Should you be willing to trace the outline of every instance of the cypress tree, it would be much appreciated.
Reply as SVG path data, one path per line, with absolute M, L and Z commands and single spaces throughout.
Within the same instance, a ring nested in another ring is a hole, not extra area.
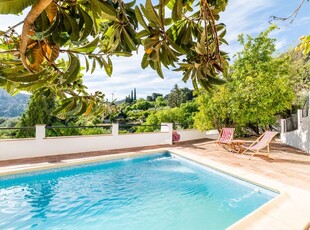
M 134 88 L 134 95 L 133 100 L 136 101 L 136 88 Z

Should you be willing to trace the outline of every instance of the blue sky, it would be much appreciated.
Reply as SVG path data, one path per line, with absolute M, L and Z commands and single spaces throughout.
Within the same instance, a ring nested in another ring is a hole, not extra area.
M 175 83 L 182 87 L 192 88 L 190 81 L 186 84 L 182 82 L 182 73 L 169 70 L 164 70 L 164 80 L 157 76 L 156 72 L 149 68 L 142 70 L 140 64 L 144 50 L 140 48 L 138 53 L 129 58 L 121 58 L 117 57 L 113 59 L 113 73 L 112 77 L 108 77 L 103 70 L 97 69 L 92 75 L 86 74 L 84 78 L 84 82 L 88 87 L 90 93 L 99 90 L 105 93 L 107 99 L 111 100 L 113 93 L 114 99 L 120 100 L 129 94 L 133 88 L 137 88 L 137 97 L 145 97 L 155 92 L 165 94 L 169 93 Z M 225 23 L 227 27 L 226 39 L 230 45 L 221 48 L 229 53 L 231 57 L 243 47 L 238 46 L 237 38 L 239 33 L 249 34 L 254 37 L 260 32 L 264 31 L 269 25 L 270 16 L 286 17 L 292 13 L 299 4 L 300 0 L 230 0 L 227 8 L 225 12 L 221 14 L 221 22 Z M 271 36 L 277 39 L 276 45 L 279 53 L 297 45 L 300 36 L 310 33 L 310 2 L 306 2 L 292 24 L 275 21 L 279 28 Z M 13 25 L 22 19 L 11 15 L 0 15 L 0 30 L 5 30 L 9 25 Z

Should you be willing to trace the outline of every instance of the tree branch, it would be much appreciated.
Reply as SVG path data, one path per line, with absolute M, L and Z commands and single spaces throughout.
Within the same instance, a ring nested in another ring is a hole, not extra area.
M 8 34 L 11 30 L 12 31 L 17 27 L 23 23 L 25 21 L 22 21 L 20 22 L 15 25 L 11 27 L 10 26 L 8 30 L 4 32 L 4 35 Z
M 33 72 L 33 69 L 28 65 L 26 55 L 26 51 L 29 39 L 29 33 L 33 28 L 34 23 L 37 18 L 45 9 L 52 1 L 53 0 L 39 0 L 32 8 L 25 18 L 21 36 L 21 41 L 19 50 L 21 55 L 22 64 L 29 72 Z
M 295 19 L 297 15 L 298 14 L 300 9 L 305 2 L 305 0 L 302 0 L 298 6 L 293 12 L 292 14 L 287 17 L 281 17 L 273 16 L 269 17 L 272 19 L 268 22 L 270 22 L 274 20 L 278 20 L 285 21 L 291 18 L 293 19 L 288 23 L 292 23 Z M 310 0 L 306 0 L 308 1 Z

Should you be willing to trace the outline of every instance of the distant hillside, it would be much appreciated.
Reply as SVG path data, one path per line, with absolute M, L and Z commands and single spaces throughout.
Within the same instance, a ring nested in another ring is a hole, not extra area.
M 26 94 L 23 94 L 21 93 L 14 96 L 12 96 L 2 89 L 0 89 L 0 117 L 14 117 L 21 116 L 22 113 L 26 110 L 28 101 L 29 101 L 30 96 Z

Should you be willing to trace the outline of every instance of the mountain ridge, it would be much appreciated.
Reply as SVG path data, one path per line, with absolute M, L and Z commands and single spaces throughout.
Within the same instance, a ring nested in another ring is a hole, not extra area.
M 18 93 L 17 95 L 13 96 L 12 96 L 3 89 L 0 89 L 0 117 L 8 117 L 6 118 L 13 117 L 17 117 L 22 115 L 22 114 L 26 109 L 29 101 L 30 95 L 22 93 Z

